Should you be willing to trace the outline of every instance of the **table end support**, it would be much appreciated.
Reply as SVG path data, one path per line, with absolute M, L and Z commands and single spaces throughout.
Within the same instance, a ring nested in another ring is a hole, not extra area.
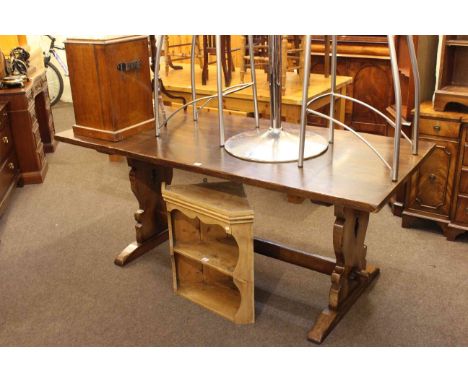
M 322 311 L 308 335 L 309 340 L 320 344 L 346 313 L 362 293 L 366 289 L 379 273 L 379 269 L 366 264 L 367 247 L 364 243 L 369 219 L 369 212 L 362 211 L 347 207 L 335 206 L 335 221 L 333 231 L 333 243 L 336 260 L 336 264 L 331 275 L 331 286 L 329 294 L 329 306 Z
M 313 326 L 308 333 L 308 340 L 318 344 L 322 343 L 328 335 L 344 316 L 354 303 L 359 297 L 378 275 L 380 271 L 378 267 L 368 266 L 365 272 L 362 272 L 356 285 L 352 291 L 341 303 L 339 309 L 332 309 L 329 307 L 325 308 L 320 314 L 316 320 Z

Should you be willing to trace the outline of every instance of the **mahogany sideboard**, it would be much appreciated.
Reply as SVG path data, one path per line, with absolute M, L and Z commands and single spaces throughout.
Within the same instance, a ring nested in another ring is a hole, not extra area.
M 147 252 L 168 239 L 167 217 L 161 191 L 161 183 L 170 184 L 174 168 L 226 179 L 236 182 L 282 192 L 295 197 L 304 198 L 334 206 L 336 220 L 331 226 L 333 230 L 333 245 L 336 259 L 315 255 L 258 237 L 254 239 L 254 252 L 329 275 L 331 282 L 328 305 L 318 317 L 308 335 L 308 339 L 321 343 L 379 272 L 378 268 L 367 264 L 365 239 L 370 212 L 377 213 L 401 184 L 416 171 L 435 147 L 431 142 L 421 141 L 419 155 L 412 155 L 409 144 L 402 144 L 400 156 L 400 173 L 398 182 L 392 182 L 388 168 L 359 140 L 352 133 L 342 130 L 335 130 L 335 143 L 321 156 L 305 161 L 303 169 L 298 167 L 296 162 L 275 164 L 250 162 L 233 157 L 219 146 L 217 116 L 212 113 L 203 114 L 196 125 L 188 113 L 175 115 L 168 127 L 162 129 L 160 137 L 156 138 L 153 131 L 145 131 L 119 142 L 112 142 L 86 137 L 75 136 L 72 129 L 56 134 L 56 140 L 96 150 L 105 154 L 126 156 L 130 169 L 130 184 L 140 206 L 135 214 L 136 241 L 130 244 L 114 261 L 120 266 Z M 247 128 L 254 128 L 252 119 L 238 116 L 225 116 L 226 137 L 242 132 Z M 391 162 L 393 151 L 393 138 L 366 134 L 366 138 L 378 149 L 385 159 Z M 320 127 L 308 126 L 309 130 L 326 137 L 329 131 Z M 298 130 L 298 126 L 284 122 L 284 128 Z M 261 128 L 266 128 L 270 121 L 260 120 Z
M 7 111 L 7 103 L 0 103 L 0 215 L 3 213 L 8 199 L 14 189 L 19 178 L 19 173 L 17 157 L 13 142 L 12 134 Z
M 398 207 L 402 212 L 402 227 L 410 227 L 415 218 L 421 218 L 434 221 L 441 227 L 448 240 L 455 240 L 458 235 L 468 231 L 468 113 L 452 112 L 438 112 L 433 109 L 432 103 L 428 101 L 421 104 L 420 135 L 420 141 L 435 143 L 435 149 L 425 162 L 414 174 L 406 186 L 404 204 Z
M 27 184 L 42 183 L 45 177 L 48 168 L 45 153 L 54 152 L 57 142 L 54 138 L 55 129 L 51 110 L 45 71 L 36 71 L 30 78 L 23 88 L 0 89 L 0 102 L 8 102 L 7 111 L 9 118 L 12 136 L 14 144 L 20 172 L 20 179 L 23 184 Z

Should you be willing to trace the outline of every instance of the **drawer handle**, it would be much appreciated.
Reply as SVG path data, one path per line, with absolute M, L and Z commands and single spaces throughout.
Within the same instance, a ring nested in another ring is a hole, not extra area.
M 11 162 L 8 164 L 8 168 L 11 170 L 14 170 L 15 169 L 15 165 Z
M 433 127 L 434 131 L 439 132 L 440 132 L 441 128 L 439 125 L 434 125 Z
M 9 137 L 5 136 L 2 138 L 2 142 L 5 144 L 8 144 L 9 142 L 8 138 Z
M 465 209 L 465 214 L 468 215 L 468 207 L 466 208 Z
M 436 175 L 434 174 L 430 174 L 429 177 L 430 182 L 433 183 L 436 179 Z

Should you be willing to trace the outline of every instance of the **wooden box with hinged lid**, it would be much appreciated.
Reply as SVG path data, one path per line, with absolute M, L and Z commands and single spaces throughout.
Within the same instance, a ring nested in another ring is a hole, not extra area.
M 70 82 L 76 123 L 73 127 L 74 133 L 78 135 L 113 141 L 120 141 L 143 130 L 154 128 L 154 118 L 149 61 L 148 36 L 109 36 L 101 38 L 70 38 L 65 41 L 70 78 Z

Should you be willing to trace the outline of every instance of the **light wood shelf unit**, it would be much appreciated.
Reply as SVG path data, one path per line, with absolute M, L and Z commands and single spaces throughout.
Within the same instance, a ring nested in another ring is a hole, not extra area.
M 434 110 L 439 111 L 444 111 L 449 110 L 452 105 L 463 105 L 468 108 L 468 73 L 466 69 L 468 66 L 468 36 L 464 35 L 451 35 L 449 36 L 443 36 L 441 47 L 438 86 L 434 98 Z
M 254 322 L 254 286 L 253 263 L 253 212 L 248 203 L 242 185 L 228 182 L 188 185 L 162 186 L 162 194 L 166 204 L 168 219 L 174 291 L 178 294 L 236 323 L 243 324 Z

